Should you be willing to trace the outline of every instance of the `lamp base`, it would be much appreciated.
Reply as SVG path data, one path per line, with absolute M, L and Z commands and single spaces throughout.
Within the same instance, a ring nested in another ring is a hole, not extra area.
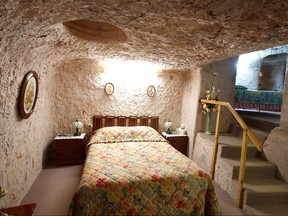
M 172 134 L 172 132 L 169 128 L 166 132 L 166 134 Z
M 78 132 L 74 133 L 74 136 L 80 136 L 81 134 L 81 132 Z

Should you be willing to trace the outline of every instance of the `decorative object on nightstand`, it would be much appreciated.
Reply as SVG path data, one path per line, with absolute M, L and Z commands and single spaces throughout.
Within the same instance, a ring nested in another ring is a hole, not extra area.
M 72 125 L 75 129 L 76 127 L 76 133 L 75 131 L 74 136 L 80 136 L 81 135 L 80 130 L 83 126 L 83 123 L 79 120 L 76 118 Z
M 184 125 L 180 124 L 182 125 L 180 127 L 176 129 L 176 134 L 181 135 L 187 135 L 187 131 L 185 129 Z
M 173 124 L 171 120 L 172 119 L 168 119 L 165 123 L 164 125 L 166 129 L 166 134 L 172 134 L 172 130 Z
M 165 132 L 162 133 L 162 134 L 165 139 L 168 140 L 171 145 L 176 149 L 182 153 L 187 156 L 187 150 L 189 139 L 190 138 L 186 135 L 174 134 L 168 134 Z
M 56 150 L 56 165 L 71 165 L 82 164 L 84 160 L 85 139 L 85 133 L 81 133 L 80 136 L 66 135 L 59 135 L 54 138 L 54 142 Z

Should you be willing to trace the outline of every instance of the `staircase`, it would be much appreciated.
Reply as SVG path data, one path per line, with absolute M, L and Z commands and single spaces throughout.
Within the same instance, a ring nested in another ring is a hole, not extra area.
M 272 164 L 262 159 L 261 155 L 250 141 L 247 148 L 247 155 L 245 175 L 243 199 L 243 209 L 246 215 L 288 215 L 288 184 L 275 178 L 277 168 Z M 242 137 L 242 128 L 236 123 L 231 126 L 230 133 L 219 135 L 219 146 L 215 174 L 215 180 L 232 198 L 236 203 L 238 178 L 239 172 Z M 262 143 L 273 128 L 280 124 L 276 122 L 264 121 L 260 118 L 255 118 L 254 113 L 250 116 L 241 116 L 246 123 L 253 131 L 257 137 Z M 261 127 L 254 128 L 259 125 Z

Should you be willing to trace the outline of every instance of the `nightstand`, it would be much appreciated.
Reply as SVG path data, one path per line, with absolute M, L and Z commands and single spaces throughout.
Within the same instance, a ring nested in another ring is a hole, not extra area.
M 54 143 L 56 150 L 56 165 L 71 165 L 82 164 L 84 160 L 84 156 L 85 138 L 86 133 L 81 133 L 81 135 L 80 136 L 66 135 L 59 135 L 54 138 Z
M 168 140 L 171 145 L 176 149 L 182 153 L 187 156 L 187 150 L 189 139 L 190 138 L 186 135 L 169 134 L 166 134 L 164 131 L 162 134 L 165 139 Z
M 17 206 L 8 208 L 2 209 L 0 211 L 9 215 L 18 216 L 32 216 L 33 213 L 36 206 L 36 204 L 34 203 L 30 204 L 29 204 Z

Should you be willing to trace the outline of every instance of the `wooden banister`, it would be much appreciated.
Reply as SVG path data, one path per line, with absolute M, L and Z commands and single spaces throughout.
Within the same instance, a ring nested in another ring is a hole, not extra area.
M 228 102 L 219 101 L 211 100 L 201 99 L 202 104 L 203 103 L 206 103 L 218 105 L 226 106 L 233 115 L 237 121 L 243 129 L 243 130 L 247 130 L 247 132 L 248 136 L 256 147 L 257 147 L 258 151 L 262 152 L 262 147 L 259 141 L 256 137 L 255 135 L 250 129 L 247 125 L 242 119 L 239 115 L 234 109 Z
M 255 135 L 250 129 L 231 105 L 227 102 L 212 100 L 200 99 L 201 103 L 212 104 L 213 104 L 217 105 L 218 111 L 217 116 L 215 133 L 214 146 L 211 164 L 211 169 L 210 174 L 212 179 L 214 179 L 216 162 L 218 150 L 218 143 L 220 126 L 220 122 L 222 107 L 223 106 L 227 107 L 237 121 L 239 123 L 243 130 L 242 142 L 241 153 L 240 165 L 238 181 L 237 203 L 238 207 L 242 207 L 243 202 L 242 204 L 243 196 L 242 197 L 243 189 L 243 185 L 245 173 L 245 169 L 247 150 L 248 138 L 249 138 L 259 151 L 262 152 L 262 146 L 261 144 Z

